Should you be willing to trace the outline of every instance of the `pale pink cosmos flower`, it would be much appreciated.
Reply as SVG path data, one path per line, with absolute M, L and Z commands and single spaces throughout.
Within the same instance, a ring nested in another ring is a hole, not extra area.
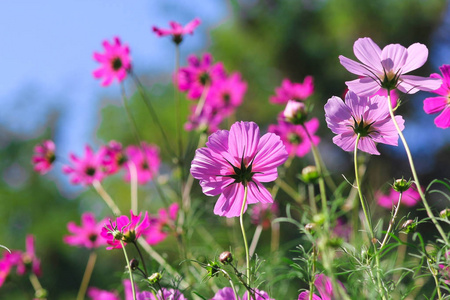
M 253 204 L 258 202 L 267 203 L 272 203 L 273 199 L 270 193 L 261 183 L 274 181 L 278 177 L 277 168 L 287 160 L 288 156 L 280 137 L 272 133 L 268 133 L 260 137 L 259 128 L 254 122 L 241 122 L 233 123 L 230 130 L 220 130 L 210 135 L 205 147 L 198 149 L 192 162 L 190 171 L 194 178 L 199 179 L 204 194 L 210 196 L 220 195 L 213 210 L 216 215 L 231 217 L 239 216 L 244 199 L 244 189 L 248 187 L 248 196 L 244 211 L 247 209 L 247 204 Z
M 179 44 L 183 41 L 183 36 L 187 34 L 193 34 L 194 29 L 198 26 L 199 26 L 201 22 L 199 18 L 196 18 L 190 22 L 183 27 L 182 25 L 178 23 L 173 21 L 169 22 L 169 24 L 171 28 L 169 29 L 165 29 L 159 28 L 155 26 L 152 27 L 153 32 L 154 32 L 160 37 L 171 35 L 173 40 L 175 44 Z
M 158 211 L 158 217 L 150 216 L 150 226 L 145 235 L 145 239 L 150 245 L 154 245 L 158 244 L 166 239 L 170 231 L 175 231 L 175 223 L 177 219 L 179 207 L 178 203 L 174 203 L 169 206 L 168 210 L 163 208 Z
M 35 153 L 32 158 L 32 161 L 34 165 L 34 170 L 42 175 L 50 171 L 56 158 L 55 153 L 55 145 L 53 141 L 49 140 L 46 140 L 41 143 L 35 146 L 34 151 Z
M 69 174 L 71 183 L 76 184 L 89 185 L 93 184 L 94 180 L 101 181 L 105 176 L 102 166 L 104 155 L 104 149 L 100 149 L 99 153 L 95 153 L 90 146 L 86 145 L 85 148 L 85 156 L 82 158 L 77 157 L 77 156 L 71 153 L 70 158 L 72 165 L 63 167 L 63 173 Z
M 430 75 L 433 78 L 438 78 L 442 80 L 442 85 L 436 90 L 432 92 L 441 96 L 439 97 L 430 97 L 425 99 L 423 105 L 424 111 L 428 114 L 441 113 L 436 117 L 434 121 L 437 127 L 442 128 L 446 128 L 450 127 L 450 65 L 444 65 L 440 67 L 442 76 L 435 73 Z
M 102 162 L 103 170 L 106 174 L 111 175 L 119 171 L 123 167 L 127 160 L 127 156 L 126 156 L 122 147 L 121 143 L 113 140 L 106 145 L 102 147 L 103 155 Z
M 115 78 L 118 82 L 122 82 L 126 77 L 127 73 L 131 68 L 131 59 L 129 55 L 129 49 L 128 45 L 122 45 L 120 39 L 117 37 L 113 37 L 113 44 L 106 40 L 103 43 L 104 53 L 94 52 L 93 56 L 95 60 L 101 64 L 101 66 L 93 72 L 93 76 L 98 79 L 103 77 L 101 85 L 104 86 L 109 86 Z
M 316 275 L 316 280 L 315 278 L 314 284 L 320 295 L 320 297 L 314 294 L 313 293 L 312 299 L 315 300 L 328 300 L 337 299 L 334 294 L 333 289 L 332 283 L 330 278 L 322 274 L 318 275 Z M 309 300 L 310 295 L 310 291 L 306 291 L 299 294 L 298 300 Z M 338 283 L 342 285 L 343 284 L 338 281 Z
M 380 154 L 376 147 L 376 143 L 381 143 L 398 146 L 398 133 L 389 114 L 388 102 L 385 97 L 381 96 L 365 97 L 356 95 L 354 92 L 350 91 L 345 95 L 345 103 L 338 97 L 334 96 L 328 100 L 324 107 L 326 120 L 328 126 L 333 133 L 337 134 L 333 139 L 334 143 L 345 151 L 353 151 L 358 133 L 361 137 L 358 146 L 359 150 L 376 155 Z M 404 120 L 400 115 L 395 117 L 400 129 L 404 130 Z
M 117 249 L 122 248 L 120 241 L 124 242 L 124 244 L 136 242 L 138 238 L 148 230 L 150 223 L 148 212 L 145 212 L 144 219 L 140 222 L 142 213 L 139 213 L 139 215 L 134 215 L 132 211 L 130 211 L 131 219 L 128 216 L 124 215 L 117 217 L 115 222 L 111 221 L 102 228 L 101 235 L 111 247 L 107 247 L 106 250 Z
M 269 125 L 268 131 L 276 134 L 280 137 L 284 144 L 289 155 L 292 156 L 304 157 L 311 149 L 311 142 L 305 130 L 302 125 L 297 125 L 283 121 L 279 117 L 278 124 L 274 125 L 275 124 Z M 317 118 L 314 118 L 309 121 L 305 122 L 304 125 L 308 131 L 309 135 L 310 135 L 314 145 L 318 145 L 321 139 L 313 134 L 317 131 L 319 126 L 319 122 Z
M 392 44 L 385 46 L 382 50 L 370 38 L 366 37 L 356 40 L 353 48 L 355 56 L 363 63 L 356 62 L 341 55 L 339 56 L 340 62 L 349 72 L 360 76 L 360 78 L 352 81 L 347 81 L 346 84 L 350 90 L 361 96 L 370 96 L 375 94 L 381 89 L 391 90 L 396 89 L 404 93 L 413 94 L 420 90 L 427 91 L 432 91 L 438 88 L 441 84 L 441 80 L 434 78 L 414 76 L 415 75 L 404 75 L 424 65 L 428 56 L 428 50 L 425 45 L 418 43 L 413 44 L 407 48 L 397 44 Z
M 400 193 L 391 188 L 388 195 L 386 195 L 381 192 L 377 192 L 375 195 L 378 205 L 391 210 L 393 206 L 398 204 L 399 197 Z M 412 184 L 410 188 L 402 193 L 401 204 L 406 206 L 411 207 L 415 206 L 421 200 L 420 195 L 415 184 Z
M 278 104 L 285 104 L 290 100 L 299 101 L 303 101 L 313 94 L 314 90 L 313 77 L 311 76 L 306 76 L 303 83 L 294 83 L 287 79 L 283 79 L 281 87 L 275 88 L 276 95 L 269 98 L 271 103 Z
M 106 220 L 102 220 L 98 222 L 96 222 L 94 213 L 88 212 L 81 215 L 81 226 L 76 225 L 75 222 L 68 222 L 67 227 L 68 231 L 73 235 L 68 235 L 63 238 L 64 242 L 72 246 L 84 247 L 90 249 L 97 248 L 106 245 L 106 241 L 100 235 L 103 227 Z
M 247 300 L 248 298 L 247 292 L 245 292 L 243 298 L 238 297 L 237 299 L 236 298 L 233 289 L 230 287 L 225 287 L 218 291 L 217 292 L 210 300 L 241 300 Z M 253 297 L 250 299 L 255 300 L 275 300 L 272 298 L 270 298 L 267 292 L 258 290 L 259 289 L 255 289 L 255 295 L 254 299 Z
M 128 157 L 125 179 L 127 181 L 131 181 L 130 168 L 129 164 L 133 164 L 136 169 L 137 173 L 137 179 L 139 184 L 146 184 L 156 176 L 159 170 L 160 165 L 161 161 L 159 155 L 159 149 L 157 146 L 149 144 L 142 142 L 140 147 L 136 146 L 128 146 L 125 151 L 127 157 Z

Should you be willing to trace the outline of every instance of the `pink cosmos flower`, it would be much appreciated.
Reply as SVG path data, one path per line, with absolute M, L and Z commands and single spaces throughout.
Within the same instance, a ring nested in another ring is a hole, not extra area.
M 102 146 L 103 155 L 102 162 L 103 169 L 106 174 L 111 175 L 119 171 L 122 166 L 126 163 L 127 159 L 122 147 L 121 143 L 117 142 L 113 140 L 109 142 L 107 146 Z
M 129 47 L 126 45 L 122 45 L 120 40 L 118 37 L 114 37 L 112 45 L 106 40 L 102 43 L 105 50 L 104 54 L 96 52 L 95 51 L 93 56 L 95 60 L 101 64 L 101 66 L 93 72 L 93 76 L 98 79 L 99 78 L 103 78 L 101 85 L 104 86 L 108 86 L 112 83 L 115 78 L 118 82 L 122 82 L 125 78 L 128 72 L 131 68 L 131 60 L 129 54 Z
M 375 143 L 382 143 L 397 146 L 398 142 L 398 134 L 389 114 L 388 102 L 385 97 L 376 95 L 370 98 L 356 95 L 354 92 L 350 91 L 345 95 L 345 103 L 338 97 L 334 96 L 328 100 L 324 107 L 326 120 L 328 126 L 334 134 L 338 134 L 333 139 L 334 143 L 345 151 L 353 151 L 358 133 L 361 137 L 358 146 L 359 150 L 376 155 L 380 154 L 377 149 Z M 404 119 L 400 116 L 395 116 L 397 123 L 402 131 L 404 128 Z
M 102 166 L 104 155 L 104 149 L 100 149 L 99 153 L 94 153 L 90 146 L 86 145 L 85 148 L 85 155 L 83 158 L 79 158 L 73 154 L 70 154 L 70 159 L 72 163 L 72 166 L 63 166 L 63 172 L 70 175 L 70 181 L 74 184 L 79 184 L 88 185 L 92 184 L 96 180 L 101 181 L 105 176 Z
M 392 44 L 385 46 L 382 51 L 370 38 L 366 37 L 357 40 L 354 44 L 354 54 L 362 63 L 356 62 L 343 56 L 339 56 L 340 62 L 349 72 L 361 76 L 360 78 L 352 81 L 347 81 L 346 84 L 350 90 L 361 96 L 370 96 L 376 93 L 380 89 L 392 90 L 396 88 L 402 92 L 412 94 L 420 90 L 427 91 L 432 91 L 440 87 L 441 79 L 422 77 L 405 74 L 420 67 L 426 62 L 428 55 L 428 50 L 426 46 L 420 43 L 416 43 L 406 48 L 398 44 Z
M 377 198 L 377 203 L 381 206 L 388 209 L 392 209 L 393 206 L 398 204 L 399 197 L 400 193 L 391 188 L 388 196 L 378 191 L 375 195 L 376 200 Z M 421 200 L 420 195 L 415 184 L 412 184 L 410 188 L 404 192 L 402 194 L 401 204 L 410 207 L 414 206 Z
M 297 155 L 295 156 L 301 157 L 305 156 L 310 151 L 311 147 L 311 143 L 309 138 L 302 125 L 295 125 L 291 123 L 286 122 L 279 119 L 278 124 L 274 125 L 269 125 L 268 131 L 276 134 L 280 137 L 284 144 L 289 155 L 292 156 Z M 314 118 L 309 121 L 304 123 L 313 142 L 315 146 L 320 142 L 320 138 L 314 135 L 317 130 L 319 126 L 319 122 L 317 118 Z
M 84 247 L 90 249 L 97 248 L 106 245 L 106 241 L 102 238 L 100 236 L 103 226 L 106 220 L 102 220 L 97 223 L 95 220 L 95 215 L 90 212 L 86 212 L 81 217 L 81 226 L 77 226 L 74 222 L 68 222 L 67 227 L 68 231 L 73 235 L 68 235 L 63 238 L 64 242 L 72 246 Z
M 244 187 L 248 188 L 247 202 L 244 211 L 246 210 L 247 204 L 253 204 L 258 202 L 267 203 L 273 203 L 272 194 L 260 183 L 273 181 L 278 177 L 277 167 L 284 163 L 288 157 L 285 147 L 279 137 L 271 132 L 260 137 L 257 123 L 240 121 L 232 125 L 230 130 L 220 130 L 210 135 L 205 147 L 198 149 L 192 162 L 190 171 L 194 178 L 199 179 L 204 194 L 211 196 L 220 195 L 213 212 L 219 216 L 234 217 L 239 216 L 244 198 Z
M 272 220 L 273 220 L 279 215 L 279 211 L 278 204 L 275 202 L 271 203 L 258 203 L 253 206 L 251 212 L 251 220 L 252 224 L 257 225 L 262 225 L 263 229 L 267 229 L 270 228 Z
M 183 27 L 178 23 L 173 21 L 169 22 L 171 29 L 162 29 L 155 26 L 152 27 L 152 30 L 160 37 L 171 35 L 173 40 L 176 44 L 180 44 L 182 41 L 184 35 L 187 34 L 193 34 L 194 29 L 198 26 L 201 22 L 199 18 L 196 18 L 190 22 Z
M 242 104 L 244 95 L 247 89 L 247 83 L 241 79 L 241 74 L 237 72 L 232 74 L 228 77 L 220 80 L 215 81 L 211 87 L 206 100 L 206 104 L 215 107 L 220 110 L 221 114 L 229 115 L 238 107 Z
M 125 181 L 130 181 L 131 177 L 130 172 L 130 168 L 129 164 L 133 163 L 136 169 L 138 182 L 140 184 L 145 184 L 154 178 L 154 176 L 158 173 L 161 161 L 159 155 L 159 147 L 142 142 L 141 147 L 135 146 L 128 146 L 125 151 L 128 158 L 127 165 L 127 172 L 125 176 Z
M 87 292 L 87 296 L 91 298 L 93 300 L 121 300 L 121 299 L 116 291 L 109 291 L 101 290 L 97 288 L 93 287 L 90 287 Z
M 139 300 L 188 300 L 180 291 L 174 289 L 170 289 L 162 288 L 157 293 L 155 297 L 152 292 L 148 291 L 140 291 L 138 287 L 135 285 L 136 295 L 136 299 Z M 129 279 L 123 281 L 125 297 L 125 300 L 133 300 L 133 296 L 131 283 Z
M 158 217 L 154 217 L 150 216 L 150 226 L 148 230 L 145 234 L 145 238 L 147 242 L 151 245 L 155 245 L 161 242 L 167 238 L 168 234 L 168 229 L 175 231 L 175 223 L 178 215 L 179 205 L 176 203 L 172 203 L 168 209 L 161 208 L 158 213 Z
M 102 228 L 101 235 L 111 247 L 107 247 L 106 250 L 117 249 L 122 248 L 120 241 L 124 242 L 124 244 L 136 242 L 138 238 L 148 230 L 150 223 L 148 212 L 145 212 L 144 218 L 140 224 L 138 224 L 141 219 L 142 212 L 136 216 L 130 210 L 131 219 L 124 215 L 118 217 L 114 223 L 110 219 L 110 224 L 107 224 Z
M 13 266 L 9 260 L 5 258 L 2 258 L 0 261 L 0 287 L 3 285 L 10 273 Z
M 291 100 L 299 101 L 303 101 L 311 95 L 312 95 L 314 91 L 313 76 L 306 76 L 303 83 L 293 83 L 288 79 L 283 79 L 281 87 L 275 89 L 276 95 L 271 97 L 270 98 L 270 102 L 276 104 L 284 104 Z
M 25 267 L 29 265 L 31 265 L 31 271 L 37 276 L 41 276 L 42 271 L 41 273 L 40 261 L 37 257 L 35 253 L 35 249 L 34 244 L 35 240 L 33 235 L 30 234 L 26 236 L 26 250 L 22 255 L 22 263 L 23 263 Z M 19 270 L 19 265 L 18 267 L 18 272 Z
M 322 274 L 318 275 L 317 274 L 314 284 L 320 295 L 320 297 L 314 294 L 313 295 L 312 299 L 315 300 L 329 300 L 336 299 L 334 293 L 333 294 L 333 289 L 330 278 Z M 299 294 L 298 300 L 309 300 L 310 291 L 306 291 Z M 342 285 L 340 282 L 338 283 Z
M 188 57 L 188 67 L 181 67 L 176 75 L 176 81 L 180 90 L 188 92 L 187 97 L 190 99 L 195 100 L 200 98 L 206 86 L 210 87 L 218 80 L 222 80 L 226 78 L 226 74 L 222 63 L 212 64 L 213 59 L 211 53 L 205 53 L 200 61 L 196 56 L 192 55 Z
M 240 300 L 242 299 L 238 296 L 238 299 L 235 296 L 232 288 L 230 287 L 226 287 L 216 292 L 217 293 L 209 300 Z M 270 298 L 267 292 L 258 290 L 259 289 L 255 289 L 255 295 L 254 299 L 253 297 L 250 299 L 255 300 L 275 300 L 272 298 Z M 243 296 L 242 300 L 246 300 L 248 299 L 248 296 L 246 291 Z
M 435 73 L 430 75 L 433 78 L 438 78 L 442 80 L 442 85 L 438 89 L 432 92 L 442 96 L 440 97 L 429 97 L 424 100 L 424 111 L 428 114 L 433 114 L 441 112 L 439 116 L 436 117 L 434 121 L 437 127 L 442 128 L 446 128 L 450 127 L 450 65 L 444 65 L 440 67 L 442 76 Z
M 35 155 L 33 155 L 32 160 L 34 166 L 34 170 L 42 175 L 46 173 L 51 170 L 53 164 L 56 158 L 55 153 L 55 146 L 54 142 L 50 140 L 46 140 L 40 144 L 36 145 L 34 149 Z

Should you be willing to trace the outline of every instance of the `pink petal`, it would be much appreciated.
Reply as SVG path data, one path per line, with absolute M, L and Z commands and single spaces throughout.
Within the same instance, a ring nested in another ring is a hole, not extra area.
M 244 186 L 241 184 L 231 184 L 229 187 L 225 188 L 223 192 L 219 197 L 215 205 L 214 210 L 214 214 L 221 216 L 225 216 L 228 218 L 240 216 L 241 209 L 244 197 Z M 243 211 L 245 212 L 247 208 L 247 203 Z
M 362 151 L 366 152 L 370 154 L 376 155 L 380 155 L 380 154 L 377 149 L 374 141 L 369 137 L 361 137 L 358 144 L 358 149 Z
M 382 51 L 381 56 L 381 64 L 383 65 L 383 69 L 387 72 L 394 71 L 392 72 L 397 73 L 401 67 L 405 64 L 408 54 L 407 49 L 399 44 L 390 44 L 385 47 Z M 405 73 L 401 69 L 400 74 Z
M 436 116 L 434 123 L 435 121 L 436 126 L 440 128 L 445 128 L 443 129 L 450 127 L 450 106 L 447 106 L 441 114 L 437 117 Z
M 408 56 L 404 65 L 402 68 L 402 73 L 407 73 L 420 67 L 424 65 L 428 57 L 428 50 L 426 46 L 422 44 L 418 43 L 415 43 L 408 47 L 407 52 L 408 52 Z
M 199 25 L 200 25 L 201 22 L 199 18 L 196 18 L 190 22 L 189 23 L 185 25 L 184 29 L 185 33 L 189 33 L 192 34 L 194 29 Z
M 442 80 L 438 78 L 424 77 L 417 76 L 411 75 L 401 75 L 400 82 L 397 88 L 402 92 L 410 94 L 413 94 L 420 90 L 425 91 L 433 91 L 439 88 L 442 84 Z
M 333 143 L 340 147 L 345 151 L 349 152 L 354 151 L 356 139 L 356 135 L 351 128 L 348 132 L 340 134 L 334 137 L 333 138 Z
M 365 37 L 367 38 L 361 38 L 355 41 L 353 48 L 355 56 L 364 64 L 368 66 L 372 69 L 378 72 L 382 72 L 383 70 L 380 61 L 382 51 L 377 44 L 373 42 L 372 38 Z
M 432 114 L 437 113 L 443 110 L 444 110 L 447 105 L 448 99 L 445 97 L 431 97 L 425 99 L 423 104 L 424 104 L 423 108 L 426 113 L 428 114 Z
M 355 61 L 340 55 L 339 58 L 341 65 L 345 68 L 351 73 L 361 76 L 367 76 L 372 73 L 371 72 L 368 68 L 368 67 Z
M 364 78 L 360 78 L 355 80 L 345 82 L 348 88 L 355 93 L 360 96 L 365 96 L 365 97 L 373 95 L 379 91 L 381 87 L 379 83 L 379 79 L 375 78 L 365 77 Z
M 262 184 L 257 181 L 253 182 L 248 183 L 248 190 L 247 203 L 250 204 L 259 203 L 257 202 L 264 203 L 273 203 L 273 199 L 270 193 Z
M 249 163 L 256 153 L 258 146 L 260 138 L 259 131 L 259 127 L 253 122 L 237 122 L 231 126 L 228 140 L 229 150 L 230 154 L 236 158 L 239 158 L 239 162 L 243 158 L 245 163 Z

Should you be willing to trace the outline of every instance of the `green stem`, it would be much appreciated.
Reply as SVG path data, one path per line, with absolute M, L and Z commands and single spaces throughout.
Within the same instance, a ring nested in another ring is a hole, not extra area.
M 248 288 L 249 288 L 247 292 L 247 299 L 251 299 L 250 286 L 250 261 L 248 245 L 245 231 L 243 221 L 243 216 L 247 201 L 248 187 L 249 186 L 245 185 L 244 190 L 244 197 L 241 209 L 240 218 L 240 225 L 243 237 L 245 249 L 246 259 L 246 264 L 247 284 Z
M 390 92 L 388 89 L 388 101 L 389 113 L 396 129 L 403 144 L 407 155 L 413 177 L 415 183 L 418 191 L 426 210 L 428 216 L 432 221 L 435 226 L 439 232 L 446 245 L 449 245 L 449 241 L 445 233 L 434 216 L 422 190 L 416 171 L 412 156 L 409 147 L 403 134 L 395 118 L 391 104 Z
M 179 93 L 177 89 L 178 85 L 178 76 L 177 76 L 179 69 L 179 65 L 180 55 L 179 46 L 178 43 L 175 47 L 175 80 L 174 84 L 175 104 L 175 114 L 176 118 L 177 134 L 180 162 L 184 161 L 183 160 L 183 151 L 182 136 L 181 115 L 180 110 L 181 112 Z
M 94 180 L 93 183 L 93 185 L 97 192 L 103 199 L 106 203 L 110 209 L 111 209 L 115 216 L 120 216 L 121 214 L 120 210 L 108 193 L 104 190 L 101 184 L 98 180 Z
M 120 240 L 120 243 L 122 247 L 126 261 L 128 270 L 129 271 L 129 275 L 131 283 L 133 298 L 133 300 L 136 300 L 136 293 L 135 289 L 134 280 L 132 272 L 126 250 L 125 251 L 125 246 L 122 240 Z
M 225 274 L 224 275 L 228 280 L 232 289 L 233 289 L 234 295 L 236 300 L 240 299 L 239 298 L 234 284 L 229 275 L 225 270 L 221 269 L 221 272 Z
M 391 219 L 389 223 L 389 226 L 385 236 L 379 249 L 382 250 L 382 249 L 389 239 L 389 234 L 394 224 L 398 211 L 400 206 L 403 193 L 401 191 L 400 193 L 397 205 L 396 204 L 395 210 Z
M 133 133 L 138 144 L 139 145 L 141 145 L 141 142 L 142 140 L 139 133 L 137 125 L 133 117 L 127 104 L 127 98 L 125 90 L 123 83 L 121 83 L 121 90 L 123 106 L 124 106 L 127 116 L 128 120 L 130 123 Z
M 95 264 L 97 256 L 95 252 L 93 250 L 90 254 L 82 280 L 76 300 L 82 300 L 86 297 L 85 296 L 89 283 Z
M 130 175 L 131 196 L 131 209 L 136 215 L 138 211 L 138 192 L 137 194 L 138 187 L 137 170 L 135 165 L 133 161 L 129 160 L 127 165 L 129 169 Z
M 136 248 L 143 265 L 145 276 L 147 279 L 149 275 L 148 274 L 146 266 L 145 261 L 141 252 L 140 249 L 135 241 L 133 243 L 135 247 Z
M 437 293 L 438 295 L 438 299 L 441 300 L 442 298 L 442 293 L 440 289 L 439 280 L 437 276 L 437 272 L 438 273 L 435 268 L 431 265 L 429 259 L 427 259 L 427 263 L 431 273 L 434 279 L 436 286 Z

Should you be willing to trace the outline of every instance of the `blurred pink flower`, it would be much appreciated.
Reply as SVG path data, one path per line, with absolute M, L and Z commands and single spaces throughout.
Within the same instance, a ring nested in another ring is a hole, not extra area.
M 50 140 L 47 140 L 35 146 L 34 151 L 35 153 L 32 158 L 32 161 L 34 165 L 34 170 L 42 175 L 50 171 L 54 162 L 56 157 L 55 154 L 55 146 L 54 142 Z
M 398 204 L 399 197 L 400 193 L 391 188 L 388 195 L 378 192 L 374 195 L 377 200 L 378 205 L 391 210 L 393 206 Z M 401 201 L 401 204 L 406 206 L 411 207 L 415 206 L 421 200 L 420 195 L 415 184 L 412 184 L 410 188 L 403 193 Z
M 433 114 L 441 112 L 435 119 L 434 121 L 437 127 L 442 128 L 446 128 L 450 127 L 450 65 L 444 65 L 440 67 L 442 76 L 435 73 L 430 75 L 433 78 L 440 78 L 442 81 L 442 85 L 437 89 L 432 92 L 442 96 L 440 97 L 430 97 L 425 99 L 423 105 L 424 111 L 428 114 Z
M 213 212 L 219 216 L 234 217 L 239 216 L 244 199 L 244 187 L 248 187 L 248 196 L 244 212 L 249 204 L 253 204 L 259 202 L 272 204 L 273 200 L 268 190 L 260 183 L 273 181 L 278 177 L 277 167 L 284 163 L 288 157 L 285 147 L 279 137 L 271 132 L 260 137 L 259 128 L 256 123 L 240 121 L 233 124 L 229 130 L 220 130 L 210 135 L 205 147 L 196 150 L 196 153 L 191 165 L 191 173 L 193 177 L 200 180 L 200 184 L 204 193 L 209 196 L 220 195 Z
M 354 92 L 350 91 L 345 95 L 345 103 L 341 98 L 334 96 L 328 100 L 324 107 L 326 120 L 328 126 L 334 134 L 338 134 L 333 139 L 334 143 L 345 151 L 353 152 L 358 132 L 361 137 L 358 145 L 358 149 L 367 153 L 376 155 L 380 154 L 377 149 L 375 143 L 381 143 L 398 146 L 398 134 L 390 117 L 388 105 L 386 97 L 376 95 L 370 98 L 356 95 Z M 400 116 L 395 116 L 397 123 L 402 131 L 404 128 L 404 119 Z
M 281 115 L 282 115 L 282 119 L 287 122 L 294 124 L 301 124 L 305 121 L 306 117 L 306 108 L 303 102 L 299 102 L 294 100 L 289 100 L 287 103 L 285 108 Z
M 295 156 L 301 157 L 305 156 L 310 151 L 311 147 L 311 143 L 309 138 L 302 125 L 296 125 L 284 121 L 279 118 L 278 124 L 274 125 L 269 125 L 268 131 L 276 134 L 280 137 L 284 144 L 289 155 L 292 156 L 297 155 Z M 319 122 L 317 118 L 314 118 L 309 121 L 304 123 L 304 125 L 307 129 L 310 136 L 313 141 L 314 145 L 318 145 L 320 141 L 320 138 L 314 135 L 317 130 L 319 126 Z
M 198 26 L 201 22 L 199 18 L 196 18 L 190 22 L 183 27 L 182 25 L 178 23 L 173 21 L 169 22 L 169 24 L 171 28 L 169 29 L 162 29 L 155 26 L 152 27 L 153 32 L 154 32 L 160 37 L 171 35 L 173 40 L 176 44 L 180 44 L 182 42 L 184 34 L 193 34 L 194 29 Z
M 90 249 L 97 248 L 107 244 L 106 242 L 100 235 L 101 232 L 106 220 L 104 219 L 98 222 L 95 221 L 95 217 L 93 213 L 88 212 L 81 215 L 81 226 L 77 226 L 74 222 L 68 222 L 67 227 L 68 231 L 73 235 L 68 235 L 63 238 L 64 242 L 72 246 L 84 247 Z
M 278 104 L 284 104 L 291 100 L 299 101 L 303 101 L 313 94 L 314 90 L 313 77 L 311 76 L 306 76 L 303 83 L 293 83 L 287 78 L 282 81 L 282 86 L 275 89 L 276 95 L 269 98 L 271 103 Z
M 238 295 L 238 299 L 235 297 L 233 289 L 230 287 L 226 287 L 216 292 L 216 294 L 209 300 L 246 300 L 248 299 L 247 292 L 245 292 L 243 297 L 241 299 Z M 259 289 L 255 289 L 255 298 L 251 297 L 252 300 L 275 300 L 272 298 L 270 298 L 267 292 L 258 290 Z
M 108 143 L 108 145 L 102 146 L 103 155 L 102 162 L 103 169 L 106 174 L 110 175 L 115 173 L 119 171 L 122 166 L 126 163 L 127 159 L 122 147 L 121 143 L 117 142 L 113 140 Z
M 330 278 L 322 274 L 318 275 L 316 275 L 316 280 L 315 278 L 314 284 L 320 295 L 320 297 L 314 294 L 313 295 L 312 299 L 315 300 L 329 300 L 336 299 L 333 291 L 333 287 Z M 299 294 L 298 300 L 309 300 L 310 291 L 306 291 Z M 342 285 L 343 284 L 338 281 L 338 283 Z
M 93 300 L 121 300 L 121 299 L 116 291 L 112 291 L 101 290 L 97 288 L 93 287 L 90 287 L 87 292 L 87 296 L 91 298 Z
M 167 238 L 169 230 L 174 231 L 175 229 L 175 223 L 177 219 L 179 207 L 178 203 L 174 203 L 169 206 L 168 210 L 163 208 L 159 210 L 157 217 L 150 216 L 150 226 L 145 234 L 145 238 L 147 242 L 151 245 L 155 245 L 161 242 Z
M 113 38 L 113 43 L 111 44 L 106 40 L 102 43 L 105 51 L 102 55 L 102 53 L 94 52 L 93 56 L 95 60 L 101 64 L 101 66 L 93 72 L 93 76 L 98 79 L 103 77 L 101 85 L 104 86 L 108 86 L 112 83 L 115 78 L 118 82 L 122 82 L 125 78 L 128 72 L 131 68 L 131 60 L 129 54 L 129 47 L 126 45 L 122 45 L 120 40 L 117 36 Z
M 213 133 L 219 129 L 219 125 L 223 120 L 225 116 L 219 112 L 221 111 L 216 108 L 216 107 L 205 104 L 199 113 L 197 111 L 197 105 L 191 106 L 191 113 L 188 117 L 188 121 L 184 125 L 185 130 L 190 131 L 197 130 L 202 132 Z
M 142 142 L 140 147 L 136 146 L 128 146 L 125 151 L 128 158 L 126 171 L 125 178 L 126 182 L 131 180 L 130 169 L 130 163 L 134 164 L 137 172 L 137 179 L 139 184 L 145 184 L 154 178 L 158 173 L 161 161 L 159 155 L 159 149 L 157 146 L 148 144 L 144 142 Z
M 234 110 L 242 104 L 244 95 L 247 89 L 247 83 L 241 79 L 241 74 L 237 72 L 230 75 L 229 77 L 215 81 L 211 87 L 209 92 L 207 96 L 205 105 L 209 105 L 217 108 L 220 112 L 226 116 L 230 115 Z
M 414 76 L 404 74 L 419 68 L 426 62 L 428 55 L 428 50 L 426 46 L 420 43 L 416 43 L 406 48 L 398 44 L 391 44 L 384 47 L 382 51 L 369 37 L 357 39 L 354 44 L 354 54 L 362 63 L 357 62 L 340 55 L 340 63 L 351 73 L 361 76 L 361 78 L 351 81 L 347 81 L 346 84 L 350 90 L 361 96 L 369 96 L 373 95 L 381 89 L 391 90 L 397 89 L 404 93 L 413 94 L 420 90 L 427 91 L 432 91 L 438 88 L 441 84 L 441 80 L 434 78 Z
M 277 202 L 272 202 L 274 203 L 258 203 L 253 206 L 252 205 L 251 214 L 251 220 L 252 224 L 257 225 L 262 225 L 263 229 L 267 229 L 271 227 L 271 222 L 279 215 L 279 211 Z
M 104 149 L 100 149 L 99 153 L 94 153 L 90 146 L 86 145 L 85 148 L 85 155 L 83 158 L 79 158 L 73 154 L 70 154 L 70 159 L 72 163 L 72 166 L 63 166 L 63 172 L 70 175 L 70 181 L 74 184 L 79 184 L 88 185 L 92 184 L 94 180 L 101 181 L 105 177 L 105 173 L 103 171 L 102 164 L 104 156 Z
M 122 248 L 120 241 L 124 242 L 124 244 L 136 242 L 139 237 L 147 231 L 150 225 L 149 217 L 147 212 L 145 212 L 144 218 L 140 224 L 138 224 L 141 219 L 142 212 L 136 216 L 130 210 L 131 220 L 128 216 L 124 215 L 118 217 L 114 223 L 110 219 L 110 224 L 107 224 L 102 228 L 101 235 L 111 247 L 105 248 L 108 250 L 114 249 L 118 249 Z

